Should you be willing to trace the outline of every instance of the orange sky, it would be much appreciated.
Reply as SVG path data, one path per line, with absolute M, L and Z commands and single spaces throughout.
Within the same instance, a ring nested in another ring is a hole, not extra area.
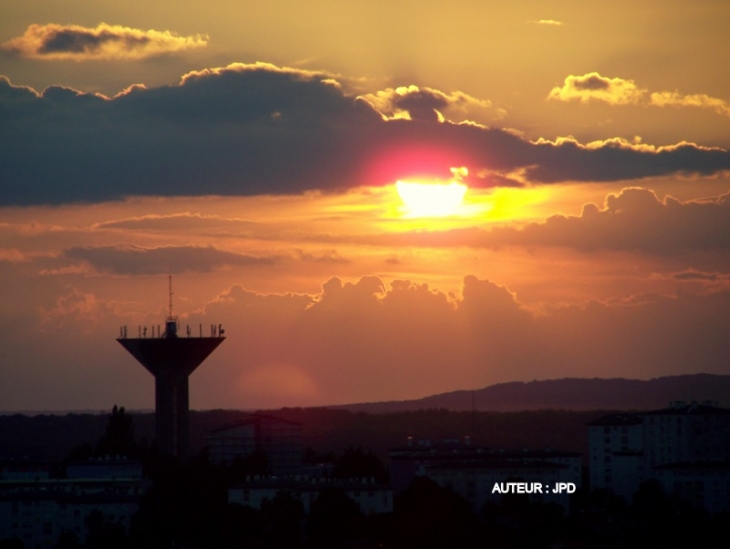
M 4 288 L 1 319 L 0 410 L 108 409 L 115 403 L 134 409 L 153 407 L 153 378 L 114 341 L 120 327 L 162 324 L 167 308 L 167 275 L 173 273 L 175 313 L 183 325 L 224 324 L 228 339 L 190 379 L 193 408 L 256 408 L 403 399 L 506 381 L 567 377 L 651 377 L 695 372 L 728 373 L 730 283 L 730 84 L 722 55 L 728 6 L 715 2 L 586 8 L 583 3 L 522 2 L 519 9 L 492 2 L 433 5 L 313 2 L 303 14 L 299 3 L 280 2 L 244 10 L 236 3 L 186 3 L 187 9 L 171 9 L 168 3 L 33 2 L 33 6 L 0 0 L 0 114 L 0 287 Z M 463 204 L 444 217 L 421 217 L 401 203 L 395 180 L 449 183 L 453 168 L 467 188 Z

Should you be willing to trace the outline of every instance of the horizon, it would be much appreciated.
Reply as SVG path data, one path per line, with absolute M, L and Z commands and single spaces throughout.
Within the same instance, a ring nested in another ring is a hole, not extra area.
M 382 401 L 354 402 L 343 404 L 324 404 L 312 406 L 285 406 L 274 408 L 191 408 L 190 411 L 202 413 L 218 411 L 251 413 L 274 412 L 289 409 L 338 409 L 345 410 L 362 406 L 392 405 L 414 403 L 460 393 L 473 393 L 498 388 L 505 385 L 528 385 L 555 382 L 574 381 L 606 381 L 639 382 L 648 383 L 654 381 L 671 379 L 681 377 L 723 377 L 730 378 L 730 375 L 720 374 L 710 374 L 701 372 L 693 374 L 681 374 L 670 376 L 662 376 L 646 379 L 618 378 L 567 378 L 503 382 L 475 389 L 461 389 L 418 397 L 413 399 Z M 0 410 L 0 416 L 17 415 L 23 415 L 31 417 L 41 415 L 109 415 L 109 408 L 103 409 L 38 410 Z M 129 408 L 123 405 L 120 405 L 128 414 L 155 414 L 155 408 Z M 688 397 L 679 400 L 686 403 L 698 403 L 702 404 L 710 402 L 723 406 L 711 399 Z M 508 410 L 515 412 L 548 410 L 553 408 L 525 408 L 518 410 Z M 503 412 L 506 410 L 492 409 L 483 409 L 477 407 L 476 411 L 488 413 L 493 412 Z M 566 411 L 587 411 L 592 409 L 580 408 L 565 408 Z M 410 411 L 426 410 L 426 408 L 414 408 Z M 603 407 L 598 407 L 597 411 L 610 409 Z M 367 413 L 389 413 L 385 412 L 364 412 Z
M 222 324 L 227 338 L 190 378 L 191 409 L 311 407 L 401 400 L 510 382 L 577 377 L 649 378 L 700 373 L 730 375 L 730 114 L 730 78 L 722 52 L 730 5 L 711 1 L 591 6 L 572 0 L 554 6 L 533 0 L 518 5 L 460 0 L 448 6 L 314 1 L 304 10 L 291 0 L 244 8 L 216 0 L 178 10 L 172 2 L 108 4 L 37 2 L 31 6 L 0 0 L 0 144 L 0 287 L 5 289 L 0 317 L 0 411 L 102 409 L 117 401 L 136 409 L 154 407 L 154 380 L 115 340 L 120 330 L 162 325 L 169 312 L 168 276 L 173 276 L 173 310 L 182 328 Z

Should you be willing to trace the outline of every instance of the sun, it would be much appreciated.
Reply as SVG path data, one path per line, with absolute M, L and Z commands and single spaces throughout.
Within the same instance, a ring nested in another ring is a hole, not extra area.
M 458 213 L 467 189 L 467 185 L 454 181 L 447 183 L 431 183 L 396 181 L 396 190 L 405 207 L 405 217 L 413 218 L 420 217 L 443 217 L 455 215 Z

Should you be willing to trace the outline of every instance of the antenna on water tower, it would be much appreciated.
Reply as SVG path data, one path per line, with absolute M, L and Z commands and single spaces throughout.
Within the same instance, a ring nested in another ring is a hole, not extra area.
M 171 273 L 168 278 L 169 284 L 169 314 L 168 318 L 171 319 L 173 318 L 173 305 L 172 298 L 173 294 L 172 287 L 172 278 Z

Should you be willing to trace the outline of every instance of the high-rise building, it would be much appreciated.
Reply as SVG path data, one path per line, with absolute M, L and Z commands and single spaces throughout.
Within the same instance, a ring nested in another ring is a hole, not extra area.
M 730 410 L 718 407 L 716 402 L 674 402 L 667 408 L 650 412 L 610 414 L 589 423 L 589 465 L 591 489 L 606 489 L 629 500 L 643 482 L 652 479 L 660 481 L 667 493 L 677 495 L 712 512 L 730 511 Z

